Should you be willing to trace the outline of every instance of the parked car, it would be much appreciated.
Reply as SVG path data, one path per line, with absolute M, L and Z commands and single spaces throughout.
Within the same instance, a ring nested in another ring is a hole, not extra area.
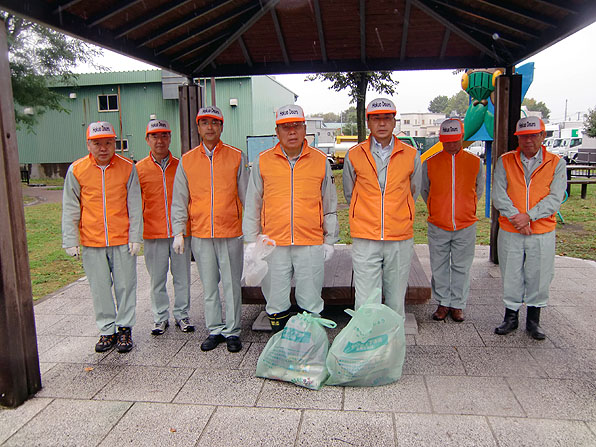
M 476 141 L 471 144 L 471 145 L 464 149 L 476 155 L 482 159 L 486 158 L 485 157 L 485 145 L 484 141 Z
M 557 153 L 565 159 L 567 163 L 573 163 L 577 157 L 578 151 L 582 146 L 582 138 L 578 137 L 573 137 L 569 138 L 563 138 L 559 147 Z

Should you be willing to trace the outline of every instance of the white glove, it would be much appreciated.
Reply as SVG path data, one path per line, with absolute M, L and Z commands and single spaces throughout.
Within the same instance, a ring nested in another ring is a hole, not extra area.
M 331 259 L 334 253 L 334 246 L 331 244 L 325 244 L 323 245 L 324 251 L 324 261 Z
M 248 261 L 253 259 L 255 252 L 256 246 L 256 242 L 251 242 L 249 243 L 245 243 L 244 246 L 244 259 Z
M 128 251 L 131 256 L 137 256 L 140 251 L 141 245 L 140 243 L 136 242 L 129 242 L 128 245 Z
M 77 259 L 80 255 L 80 250 L 79 246 L 75 246 L 73 247 L 65 248 L 65 250 L 66 254 L 70 256 L 77 257 Z
M 174 237 L 174 240 L 172 246 L 173 249 L 176 254 L 183 254 L 184 252 L 184 240 L 183 233 L 180 233 Z

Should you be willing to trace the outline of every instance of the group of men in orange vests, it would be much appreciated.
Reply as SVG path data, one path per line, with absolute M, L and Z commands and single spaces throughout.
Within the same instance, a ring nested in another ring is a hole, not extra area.
M 171 131 L 166 120 L 151 120 L 145 131 L 150 154 L 135 165 L 115 152 L 116 135 L 110 122 L 91 123 L 86 132 L 89 155 L 74 162 L 66 175 L 63 199 L 63 246 L 69 255 L 81 256 L 91 291 L 100 338 L 94 349 L 102 353 L 115 346 L 118 352 L 131 351 L 136 302 L 136 258 L 143 240 L 146 266 L 151 279 L 152 335 L 159 336 L 168 329 L 170 301 L 166 289 L 168 269 L 173 276 L 175 325 L 183 332 L 195 331 L 189 317 L 191 251 L 196 261 L 203 288 L 205 321 L 208 333 L 200 348 L 208 352 L 224 341 L 230 353 L 241 351 L 241 283 L 243 259 L 256 256 L 255 243 L 260 233 L 274 240 L 277 246 L 266 259 L 268 271 L 261 285 L 266 301 L 266 311 L 274 333 L 283 329 L 290 315 L 290 283 L 294 277 L 297 306 L 311 313 L 320 315 L 324 305 L 321 295 L 325 261 L 332 257 L 339 234 L 336 187 L 326 154 L 307 144 L 304 112 L 299 105 L 286 105 L 276 111 L 276 133 L 280 143 L 256 156 L 251 168 L 244 152 L 221 141 L 225 117 L 215 106 L 201 108 L 195 118 L 202 143 L 178 159 L 170 153 Z M 421 193 L 429 209 L 428 236 L 432 272 L 432 294 L 439 304 L 433 319 L 462 321 L 470 284 L 469 272 L 474 256 L 477 202 L 483 191 L 483 167 L 479 158 L 462 150 L 463 122 L 451 118 L 441 124 L 440 135 L 444 150 L 421 165 L 419 151 L 394 137 L 396 109 L 392 101 L 381 97 L 370 102 L 366 111 L 370 138 L 348 150 L 344 163 L 343 188 L 349 207 L 356 308 L 365 303 L 373 289 L 382 288 L 386 304 L 402 316 L 413 248 L 413 224 L 417 194 Z M 500 159 L 495 172 L 495 205 L 502 212 L 499 245 L 505 289 L 506 321 L 495 331 L 501 335 L 517 329 L 517 313 L 523 301 L 528 304 L 527 329 L 534 338 L 545 338 L 539 324 L 539 311 L 548 298 L 548 278 L 533 279 L 535 265 L 543 256 L 554 256 L 554 198 L 561 194 L 557 180 L 562 162 L 539 145 L 544 138 L 544 125 L 524 118 L 517 124 L 521 147 Z M 552 267 L 547 259 L 539 266 L 552 276 Z M 541 253 L 529 255 L 534 246 L 546 247 Z

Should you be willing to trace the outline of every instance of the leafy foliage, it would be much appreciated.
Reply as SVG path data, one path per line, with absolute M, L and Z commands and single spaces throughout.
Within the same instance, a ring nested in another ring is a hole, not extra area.
M 542 118 L 549 118 L 550 111 L 544 102 L 541 101 L 539 102 L 532 98 L 524 98 L 522 105 L 527 107 L 528 111 L 538 111 L 542 113 Z
M 329 88 L 339 91 L 347 89 L 352 103 L 356 103 L 357 118 L 356 122 L 358 131 L 359 141 L 366 139 L 365 113 L 366 99 L 366 93 L 369 88 L 374 91 L 382 94 L 393 95 L 399 82 L 392 79 L 390 71 L 383 71 L 379 72 L 354 72 L 332 73 L 322 73 L 307 76 L 307 80 L 313 81 L 318 79 L 329 81 L 333 84 Z
M 3 21 L 6 28 L 9 53 L 12 86 L 15 105 L 15 119 L 18 127 L 25 126 L 30 132 L 40 116 L 48 110 L 64 112 L 69 112 L 61 103 L 62 96 L 48 88 L 49 82 L 53 79 L 60 81 L 72 81 L 77 76 L 70 70 L 80 63 L 88 63 L 99 69 L 103 68 L 93 63 L 94 59 L 102 54 L 103 50 L 8 13 L 0 10 L 0 17 Z
M 592 109 L 588 109 L 588 113 L 585 115 L 584 130 L 586 134 L 590 137 L 596 137 L 596 108 Z
M 443 95 L 439 95 L 430 101 L 428 109 L 429 112 L 436 113 L 446 113 L 444 112 L 447 107 L 449 98 L 447 96 Z

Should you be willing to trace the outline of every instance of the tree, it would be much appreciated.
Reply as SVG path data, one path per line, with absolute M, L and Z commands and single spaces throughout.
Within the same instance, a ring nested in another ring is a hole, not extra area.
M 549 118 L 550 111 L 544 102 L 541 101 L 539 102 L 532 98 L 525 98 L 522 103 L 523 106 L 526 106 L 529 111 L 538 111 L 542 113 L 542 117 L 546 119 Z
M 463 117 L 465 114 L 469 106 L 469 96 L 464 90 L 460 90 L 457 94 L 450 97 L 447 103 L 447 105 L 443 112 L 448 116 L 453 112 L 455 112 L 457 116 Z
M 382 71 L 380 72 L 354 72 L 332 73 L 323 73 L 307 76 L 307 80 L 313 81 L 318 79 L 325 80 L 332 82 L 331 89 L 338 91 L 349 89 L 348 93 L 351 98 L 351 103 L 356 103 L 358 136 L 359 141 L 366 139 L 365 113 L 366 99 L 366 93 L 369 88 L 379 93 L 391 95 L 395 94 L 395 88 L 399 82 L 392 79 L 390 71 Z
M 447 108 L 449 98 L 447 96 L 443 95 L 439 95 L 430 101 L 429 106 L 428 108 L 429 112 L 436 113 L 445 113 L 445 109 Z
M 588 109 L 588 113 L 585 115 L 584 130 L 586 134 L 590 137 L 596 137 L 596 108 L 592 109 Z
M 323 122 L 327 123 L 332 122 L 339 122 L 340 118 L 339 114 L 332 112 L 328 112 L 324 113 L 320 112 L 321 113 L 317 113 L 309 115 L 310 117 L 314 117 L 323 118 Z
M 25 126 L 31 132 L 39 116 L 49 110 L 64 112 L 69 112 L 61 103 L 63 96 L 49 89 L 49 84 L 52 80 L 65 81 L 76 79 L 76 75 L 70 70 L 80 63 L 88 63 L 99 69 L 103 68 L 93 63 L 94 59 L 102 54 L 102 50 L 98 48 L 3 11 L 0 11 L 0 18 L 6 27 L 13 95 L 15 104 L 15 118 L 17 127 Z

